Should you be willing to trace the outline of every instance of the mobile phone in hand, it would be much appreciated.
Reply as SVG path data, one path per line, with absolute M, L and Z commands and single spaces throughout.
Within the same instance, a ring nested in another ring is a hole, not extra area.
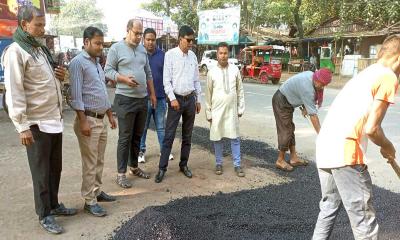
M 140 85 L 139 82 L 138 82 L 134 79 L 131 78 L 131 81 L 137 85 Z

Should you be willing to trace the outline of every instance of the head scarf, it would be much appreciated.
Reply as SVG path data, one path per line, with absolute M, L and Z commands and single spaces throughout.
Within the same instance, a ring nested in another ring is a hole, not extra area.
M 45 54 L 49 62 L 52 66 L 56 66 L 56 63 L 53 59 L 49 50 L 47 47 L 41 44 L 33 37 L 22 29 L 20 25 L 16 30 L 13 35 L 13 39 L 18 45 L 32 56 L 35 61 L 38 59 L 38 54 L 36 50 L 35 52 L 35 48 L 39 48 L 40 47 Z
M 331 82 L 332 78 L 332 73 L 329 69 L 325 68 L 323 68 L 321 69 L 316 71 L 313 75 L 313 81 L 319 82 L 325 86 L 329 84 Z M 315 99 L 315 101 L 319 108 L 322 106 L 323 98 L 323 94 L 324 90 L 323 89 L 321 90 L 316 90 Z

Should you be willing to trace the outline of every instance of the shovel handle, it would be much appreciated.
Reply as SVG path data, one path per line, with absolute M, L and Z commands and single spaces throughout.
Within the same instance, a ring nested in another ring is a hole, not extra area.
M 400 168 L 396 161 L 394 160 L 396 159 L 391 159 L 389 162 L 392 167 L 396 173 L 399 178 L 400 178 Z

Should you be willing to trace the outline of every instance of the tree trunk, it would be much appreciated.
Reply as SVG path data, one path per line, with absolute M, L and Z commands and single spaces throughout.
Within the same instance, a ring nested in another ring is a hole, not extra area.
M 242 9 L 244 14 L 245 26 L 246 29 L 249 29 L 249 20 L 248 5 L 248 1 L 246 0 L 242 0 Z
M 166 0 L 166 16 L 170 17 L 171 2 L 171 0 Z
M 294 9 L 293 10 L 293 14 L 295 22 L 298 32 L 298 39 L 299 37 L 298 46 L 298 54 L 302 59 L 304 55 L 303 53 L 302 42 L 301 40 L 304 38 L 304 32 L 303 25 L 302 21 L 300 17 L 300 9 L 302 2 L 302 0 L 296 0 L 296 4 Z

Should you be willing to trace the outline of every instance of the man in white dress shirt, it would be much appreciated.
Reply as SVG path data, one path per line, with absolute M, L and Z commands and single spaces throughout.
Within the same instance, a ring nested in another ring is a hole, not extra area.
M 217 53 L 218 65 L 209 71 L 207 77 L 206 100 L 206 115 L 207 119 L 210 123 L 210 140 L 214 142 L 216 162 L 216 175 L 222 174 L 223 146 L 222 138 L 226 138 L 230 139 L 235 173 L 240 177 L 246 176 L 241 167 L 240 139 L 239 134 L 239 118 L 243 115 L 245 107 L 242 81 L 239 69 L 234 65 L 228 64 L 229 48 L 228 43 L 222 42 L 218 44 Z
M 190 50 L 194 41 L 194 30 L 188 26 L 182 26 L 179 31 L 179 46 L 170 50 L 165 54 L 163 80 L 165 92 L 168 98 L 168 110 L 165 133 L 159 165 L 159 170 L 154 181 L 159 184 L 163 179 L 168 166 L 168 161 L 171 151 L 176 131 L 180 119 L 182 116 L 182 137 L 180 161 L 179 166 L 181 171 L 186 177 L 191 178 L 192 174 L 187 165 L 191 147 L 191 140 L 195 117 L 200 111 L 201 107 L 200 103 L 201 89 L 199 78 L 198 63 L 196 55 Z

